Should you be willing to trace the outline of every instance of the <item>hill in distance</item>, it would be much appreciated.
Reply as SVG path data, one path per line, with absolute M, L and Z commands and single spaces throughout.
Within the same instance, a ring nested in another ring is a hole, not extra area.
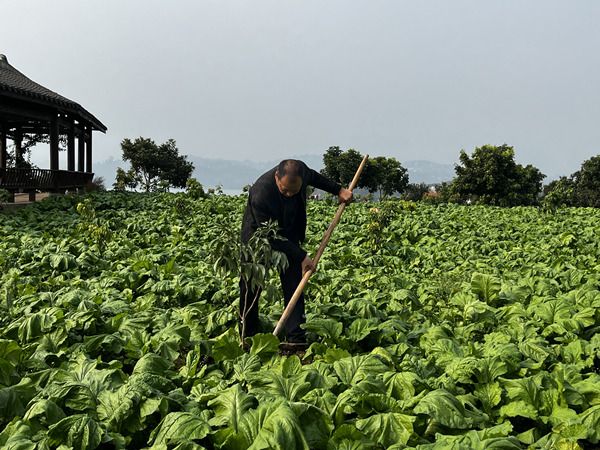
M 259 176 L 277 165 L 280 160 L 264 161 L 260 162 L 245 160 L 232 160 L 216 159 L 188 156 L 188 160 L 194 164 L 195 169 L 193 176 L 200 181 L 206 189 L 220 185 L 226 190 L 241 190 L 244 186 L 254 183 Z M 455 177 L 454 166 L 450 164 L 443 164 L 421 160 L 400 162 L 408 171 L 410 183 L 438 184 L 444 181 L 450 181 Z M 121 167 L 127 171 L 129 164 L 114 158 L 95 163 L 93 168 L 95 175 L 104 177 L 106 189 L 111 189 L 114 182 L 117 168 Z M 324 166 L 322 160 L 322 155 L 303 155 L 292 157 L 302 160 L 310 167 L 316 170 L 321 170 Z

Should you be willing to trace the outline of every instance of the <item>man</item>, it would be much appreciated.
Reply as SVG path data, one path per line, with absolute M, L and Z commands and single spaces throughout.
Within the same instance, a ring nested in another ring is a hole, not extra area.
M 275 240 L 271 242 L 272 248 L 286 254 L 290 266 L 279 275 L 282 283 L 285 306 L 290 301 L 305 272 L 313 268 L 313 261 L 300 246 L 305 237 L 307 220 L 306 215 L 306 189 L 309 185 L 338 196 L 338 202 L 349 204 L 352 199 L 352 192 L 309 168 L 301 161 L 290 159 L 282 161 L 277 167 L 261 175 L 249 191 L 248 202 L 243 216 L 241 238 L 243 243 L 247 243 L 254 232 L 265 222 L 276 220 L 280 229 L 279 234 L 285 240 Z M 246 336 L 254 336 L 258 331 L 258 301 L 252 302 L 260 293 L 249 290 L 244 282 L 240 279 L 240 311 L 244 311 L 248 302 L 249 311 L 246 317 Z M 301 295 L 293 311 L 286 324 L 286 335 L 289 343 L 302 344 L 306 342 L 305 331 L 299 326 L 305 322 L 305 308 L 304 299 Z

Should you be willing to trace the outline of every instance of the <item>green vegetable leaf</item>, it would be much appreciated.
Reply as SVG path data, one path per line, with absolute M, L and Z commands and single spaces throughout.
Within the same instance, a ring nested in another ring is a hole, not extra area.
M 341 359 L 351 357 L 351 353 L 344 349 L 338 348 L 327 348 L 323 357 L 324 361 L 328 363 L 332 363 Z
M 373 441 L 380 444 L 386 448 L 394 444 L 402 443 L 406 445 L 413 431 L 412 423 L 417 419 L 413 416 L 397 413 L 383 413 L 381 414 L 375 414 L 367 418 L 356 420 L 356 428 L 361 431 Z
M 282 361 L 281 368 L 281 373 L 284 378 L 290 378 L 302 372 L 302 365 L 298 356 L 296 355 L 292 355 Z
M 580 418 L 583 424 L 587 426 L 588 432 L 588 440 L 592 443 L 597 445 L 600 441 L 600 405 L 595 405 L 580 414 Z
M 282 397 L 290 401 L 296 401 L 303 397 L 311 388 L 310 382 L 300 382 L 301 373 L 291 378 L 286 378 L 280 373 L 273 370 L 263 370 L 248 375 L 247 379 L 251 387 L 250 392 L 267 393 L 277 397 Z
M 415 386 L 422 381 L 415 373 L 407 372 L 385 372 L 382 377 L 382 379 L 386 386 L 387 390 L 387 395 L 398 400 L 408 400 L 415 395 Z
M 334 370 L 342 382 L 349 385 L 356 384 L 368 376 L 375 376 L 388 370 L 388 367 L 380 361 L 380 359 L 373 355 L 360 355 L 355 357 L 345 358 L 335 362 L 334 363 Z
M 541 387 L 536 383 L 532 377 L 521 379 L 508 379 L 500 378 L 502 385 L 506 391 L 507 397 L 511 400 L 521 400 L 528 404 L 532 405 L 535 409 L 539 407 L 542 399 L 541 391 Z
M 553 324 L 562 320 L 567 319 L 571 316 L 569 303 L 565 300 L 561 299 L 551 300 L 535 305 L 534 310 L 535 315 L 539 317 L 548 325 Z
M 424 414 L 434 419 L 441 424 L 447 427 L 461 429 L 468 429 L 485 420 L 485 416 L 479 411 L 468 411 L 465 407 L 457 398 L 444 389 L 439 389 L 426 394 L 414 409 L 415 414 Z
M 240 431 L 236 434 L 230 436 L 223 445 L 223 449 L 240 450 L 248 449 L 257 450 L 268 449 L 291 450 L 308 450 L 309 446 L 304 436 L 300 422 L 293 410 L 285 401 L 276 400 L 274 401 L 264 401 L 260 403 L 257 409 L 248 411 L 241 419 L 239 426 Z
M 41 422 L 47 425 L 53 425 L 66 417 L 66 415 L 62 409 L 52 401 L 45 399 L 37 401 L 30 406 L 24 417 L 25 420 L 30 421 L 37 418 Z
M 348 339 L 354 342 L 357 342 L 362 340 L 369 336 L 373 331 L 378 330 L 379 326 L 377 319 L 371 319 L 359 318 L 354 320 L 346 330 L 345 335 Z
M 254 397 L 244 392 L 238 383 L 225 391 L 221 391 L 216 398 L 208 402 L 207 406 L 215 411 L 215 417 L 210 420 L 210 424 L 214 426 L 224 425 L 232 428 L 234 432 L 238 433 L 238 427 L 242 417 L 254 404 Z
M 304 436 L 310 449 L 322 449 L 326 448 L 333 428 L 332 420 L 330 415 L 316 406 L 305 403 L 296 402 L 289 405 L 297 416 Z
M 268 334 L 257 334 L 251 338 L 252 344 L 250 351 L 250 355 L 257 355 L 260 359 L 263 364 L 271 360 L 273 357 L 278 355 L 280 341 L 277 337 L 270 333 Z
M 23 416 L 26 411 L 26 407 L 29 402 L 36 394 L 36 389 L 31 379 L 28 378 L 24 378 L 16 385 L 2 389 L 0 389 L 0 417 L 11 419 L 16 416 Z
M 354 425 L 348 424 L 342 424 L 336 428 L 334 433 L 330 441 L 328 448 L 339 450 L 370 450 L 374 448 L 376 444 L 357 429 Z
M 215 362 L 218 362 L 226 360 L 233 360 L 245 353 L 240 346 L 239 337 L 233 328 L 231 328 L 216 338 L 212 350 L 212 355 Z
M 90 449 L 95 449 L 100 443 L 103 435 L 103 431 L 99 424 L 92 418 L 88 415 L 82 414 L 77 414 L 63 419 L 59 422 L 51 426 L 48 431 L 49 443 L 52 446 L 66 445 L 70 447 L 85 450 Z
M 536 420 L 538 417 L 538 411 L 535 406 L 522 400 L 510 402 L 504 405 L 500 409 L 500 415 L 503 417 L 524 417 Z
M 51 385 L 47 390 L 49 395 L 65 407 L 81 413 L 95 414 L 97 406 L 97 398 L 87 385 L 77 382 L 70 382 L 64 385 Z
M 21 353 L 21 349 L 16 341 L 3 339 L 0 339 L 0 360 L 4 360 L 14 365 L 18 364 L 19 360 L 19 357 Z
M 343 324 L 337 320 L 329 319 L 316 318 L 302 326 L 307 332 L 313 332 L 318 334 L 321 336 L 335 340 L 341 336 L 343 328 Z
M 132 375 L 147 373 L 160 375 L 164 375 L 173 365 L 169 360 L 159 355 L 152 353 L 148 353 L 139 359 L 134 368 Z
M 501 402 L 502 392 L 498 382 L 494 382 L 492 383 L 484 384 L 480 384 L 476 386 L 473 393 L 481 402 L 485 411 L 490 414 L 493 408 L 494 408 Z
M 497 300 L 501 289 L 501 284 L 500 280 L 493 276 L 476 272 L 472 277 L 471 282 L 471 288 L 473 293 L 483 299 L 488 305 Z
M 189 440 L 202 439 L 211 432 L 210 425 L 202 418 L 193 414 L 185 412 L 173 412 L 168 414 L 152 432 L 148 443 L 156 445 L 166 444 L 171 441 L 180 439 Z

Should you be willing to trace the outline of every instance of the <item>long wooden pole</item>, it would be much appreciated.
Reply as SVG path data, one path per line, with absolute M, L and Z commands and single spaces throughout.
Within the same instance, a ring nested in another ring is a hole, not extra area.
M 276 337 L 280 333 L 292 312 L 310 277 L 316 270 L 317 264 L 324 251 L 334 229 L 337 225 L 344 210 L 346 203 L 341 203 L 339 208 L 322 241 L 313 260 L 313 268 L 307 271 L 304 275 L 283 313 L 273 333 Z M 367 161 L 369 155 L 367 154 L 363 159 L 348 189 L 352 191 L 356 186 L 359 177 Z

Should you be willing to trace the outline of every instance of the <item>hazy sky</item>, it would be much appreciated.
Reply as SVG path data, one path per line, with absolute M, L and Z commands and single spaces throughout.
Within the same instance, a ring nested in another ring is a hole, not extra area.
M 578 169 L 583 161 L 600 153 L 600 2 L 593 0 L 488 0 L 411 0 L 210 0 L 179 1 L 133 0 L 0 0 L 0 50 L 12 65 L 33 80 L 81 104 L 108 127 L 108 134 L 94 133 L 94 159 L 121 158 L 120 141 L 124 138 L 149 137 L 160 143 L 172 137 L 183 154 L 229 159 L 274 160 L 293 155 L 321 154 L 332 144 L 370 154 L 396 157 L 400 162 L 420 159 L 453 164 L 462 148 L 470 154 L 480 145 L 506 143 L 515 147 L 517 163 L 534 165 L 549 175 L 567 175 Z

